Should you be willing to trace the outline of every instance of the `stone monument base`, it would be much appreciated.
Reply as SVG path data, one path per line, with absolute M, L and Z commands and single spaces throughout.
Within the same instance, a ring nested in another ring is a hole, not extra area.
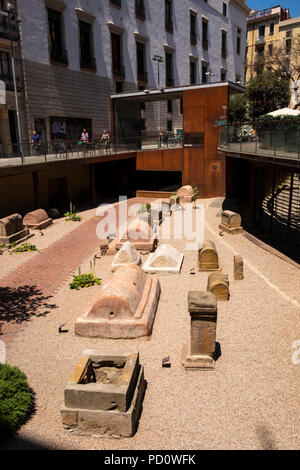
M 4 236 L 0 237 L 0 244 L 9 245 L 14 242 L 16 242 L 20 243 L 26 241 L 27 238 L 29 238 L 29 236 L 27 236 L 27 230 L 25 229 L 22 230 L 13 234 L 9 236 L 5 237 Z
M 219 227 L 222 230 L 227 233 L 234 235 L 234 234 L 238 234 L 243 233 L 243 227 L 232 227 L 232 228 L 227 226 L 223 224 L 220 224 Z
M 191 354 L 189 345 L 187 344 L 186 343 L 183 347 L 182 352 L 182 363 L 185 369 L 188 370 L 213 370 L 215 367 L 215 362 L 214 358 L 209 355 L 202 354 L 200 355 L 195 355 Z

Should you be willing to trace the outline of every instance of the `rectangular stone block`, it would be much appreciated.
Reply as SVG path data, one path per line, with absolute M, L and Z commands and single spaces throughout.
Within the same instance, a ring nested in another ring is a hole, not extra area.
M 241 255 L 234 255 L 234 279 L 237 280 L 242 280 L 244 279 L 243 266 L 243 259 Z

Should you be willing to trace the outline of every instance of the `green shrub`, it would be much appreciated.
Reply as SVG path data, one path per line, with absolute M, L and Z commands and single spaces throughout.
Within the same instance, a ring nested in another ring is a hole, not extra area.
M 37 251 L 37 249 L 35 245 L 30 244 L 26 243 L 23 243 L 19 246 L 14 248 L 13 251 L 17 253 L 24 252 L 30 252 Z
M 94 285 L 96 284 L 101 285 L 101 282 L 99 278 L 95 277 L 93 273 L 88 273 L 90 274 L 81 274 L 74 276 L 73 277 L 73 281 L 69 285 L 71 289 L 75 289 L 78 290 L 81 288 L 89 287 Z
M 67 212 L 63 215 L 67 218 L 64 219 L 67 221 L 81 221 L 81 217 L 77 215 L 79 213 L 77 212 Z
M 139 209 L 138 212 L 140 215 L 144 213 L 149 212 L 151 209 L 151 204 L 149 203 L 145 203 L 147 204 L 142 204 Z
M 28 384 L 26 376 L 19 368 L 10 366 L 6 364 L 0 364 L 0 440 L 13 434 L 25 420 L 33 406 L 33 393 Z

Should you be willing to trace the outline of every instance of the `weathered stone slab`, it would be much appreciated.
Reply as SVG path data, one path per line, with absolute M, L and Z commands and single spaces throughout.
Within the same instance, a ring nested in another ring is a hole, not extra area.
M 222 219 L 221 218 L 221 223 L 219 226 L 219 228 L 226 232 L 230 234 L 238 234 L 243 232 L 243 229 L 241 225 L 241 216 L 237 213 L 227 210 L 226 211 L 222 211 L 221 215 Z
M 120 356 L 107 356 L 98 351 L 91 351 L 89 356 L 83 357 L 76 366 L 70 380 L 65 389 L 65 405 L 61 411 L 62 422 L 65 428 L 79 433 L 90 434 L 109 435 L 115 437 L 129 437 L 134 435 L 139 420 L 145 387 L 143 367 L 140 365 L 138 353 Z M 76 377 L 76 382 L 72 381 Z
M 8 245 L 14 242 L 20 242 L 26 240 L 27 230 L 28 229 L 24 228 L 21 215 L 17 214 L 13 214 L 4 218 L 0 219 L 0 244 Z
M 244 278 L 243 259 L 244 258 L 240 255 L 234 255 L 234 279 L 237 280 L 243 280 Z
M 127 229 L 122 233 L 119 239 L 116 244 L 116 248 L 119 250 L 124 242 L 129 241 L 134 244 L 135 248 L 138 250 L 149 251 L 153 250 L 155 243 L 156 237 L 154 228 L 146 220 L 142 220 L 138 217 L 129 222 Z
M 141 263 L 141 257 L 140 255 L 134 246 L 131 242 L 125 242 L 120 249 L 116 254 L 114 257 L 112 264 L 112 272 L 115 272 L 120 266 L 129 265 L 140 265 Z
M 142 269 L 146 272 L 151 273 L 174 273 L 179 274 L 183 260 L 184 255 L 170 245 L 164 244 L 158 247 L 154 253 L 151 253 L 144 264 Z
M 104 281 L 97 294 L 88 308 L 81 316 L 77 318 L 75 325 L 75 333 L 79 335 L 90 337 L 127 338 L 132 338 L 151 335 L 151 333 L 160 292 L 160 285 L 158 279 L 153 278 L 142 271 L 140 267 L 136 265 L 120 266 L 112 277 Z
M 211 292 L 216 295 L 217 301 L 225 301 L 229 300 L 229 282 L 228 275 L 221 272 L 212 272 L 208 277 L 207 291 Z
M 217 311 L 217 300 L 215 295 L 211 292 L 193 291 L 188 291 L 188 305 L 191 318 L 191 337 L 189 345 L 183 345 L 182 358 L 182 363 L 186 370 L 204 369 L 213 369 L 216 346 L 216 333 Z
M 24 226 L 27 226 L 33 229 L 40 230 L 44 229 L 53 223 L 52 218 L 49 218 L 49 217 L 46 211 L 42 209 L 38 209 L 36 210 L 28 213 L 24 216 L 23 221 Z
M 218 255 L 215 244 L 211 240 L 207 240 L 203 242 L 203 247 L 199 250 L 198 255 L 198 270 L 201 271 L 216 271 L 220 270 L 219 263 Z

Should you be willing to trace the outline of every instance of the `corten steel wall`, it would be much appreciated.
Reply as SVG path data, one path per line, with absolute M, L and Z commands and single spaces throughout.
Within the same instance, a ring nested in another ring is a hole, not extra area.
M 225 195 L 225 157 L 217 152 L 219 133 L 219 127 L 215 126 L 215 122 L 224 114 L 223 106 L 228 106 L 228 96 L 229 90 L 228 86 L 215 87 L 192 90 L 187 90 L 183 92 L 183 125 L 184 133 L 189 133 L 204 132 L 204 144 L 203 148 L 184 147 L 184 161 L 183 184 L 197 183 L 199 189 L 199 193 L 200 197 L 212 197 Z
M 145 170 L 168 171 L 183 171 L 183 153 L 182 149 L 163 149 L 159 150 L 137 151 L 136 166 L 136 170 Z

